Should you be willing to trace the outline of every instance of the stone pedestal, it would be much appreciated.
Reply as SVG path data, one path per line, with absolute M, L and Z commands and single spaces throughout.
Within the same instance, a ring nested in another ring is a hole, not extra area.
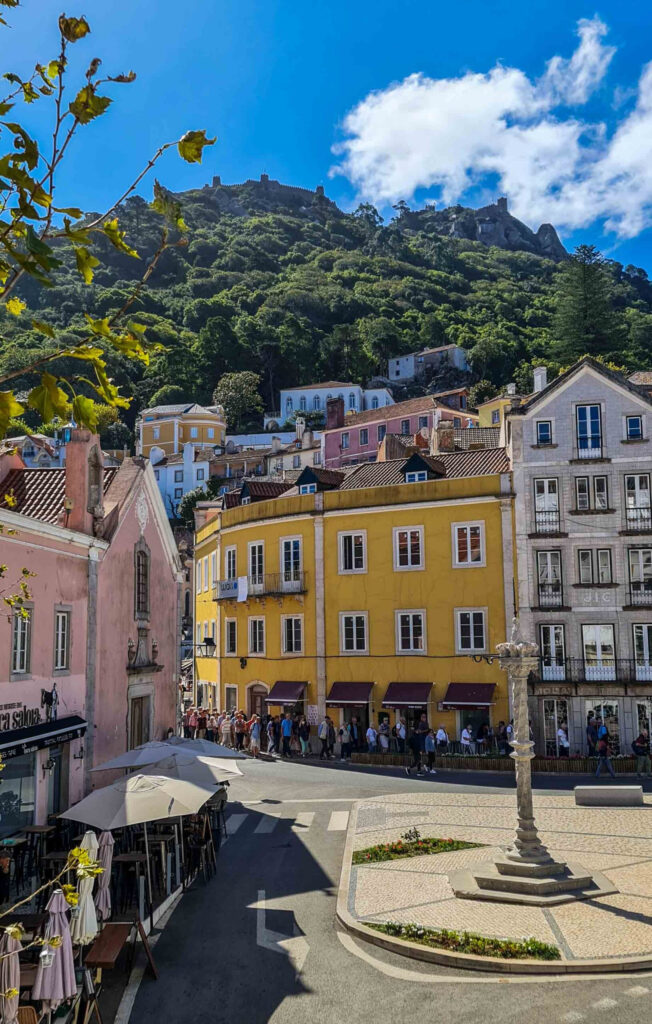
M 604 876 L 590 872 L 578 865 L 555 861 L 541 841 L 534 821 L 531 779 L 531 761 L 534 756 L 533 743 L 530 738 L 527 693 L 527 677 L 536 667 L 537 645 L 522 640 L 517 623 L 514 619 L 512 641 L 497 646 L 501 666 L 508 674 L 514 718 L 514 731 L 511 756 L 515 761 L 517 808 L 517 826 L 512 844 L 493 860 L 479 864 L 472 869 L 454 873 L 448 878 L 457 897 L 544 906 L 611 894 L 618 891 Z

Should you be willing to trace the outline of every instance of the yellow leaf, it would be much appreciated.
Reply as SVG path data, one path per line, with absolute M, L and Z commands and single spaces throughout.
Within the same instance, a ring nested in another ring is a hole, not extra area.
M 15 316 L 19 316 L 26 307 L 26 303 L 16 297 L 12 297 L 6 301 L 6 307 L 8 312 Z

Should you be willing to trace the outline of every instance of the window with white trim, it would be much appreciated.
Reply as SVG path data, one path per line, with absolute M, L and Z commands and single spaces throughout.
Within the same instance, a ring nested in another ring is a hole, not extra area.
M 536 422 L 536 428 L 537 444 L 541 446 L 552 445 L 552 422 L 549 420 L 542 420 Z
M 399 610 L 395 612 L 396 622 L 396 654 L 416 653 L 421 654 L 425 653 L 426 648 L 425 627 L 425 610 Z
M 368 433 L 368 428 L 363 428 L 365 429 L 360 429 L 359 434 L 359 445 L 362 447 L 368 445 L 369 438 Z
M 55 636 L 54 659 L 54 671 L 60 671 L 67 670 L 70 666 L 69 659 L 70 637 L 70 611 L 66 610 L 57 610 L 55 613 Z
M 212 427 L 208 427 L 207 430 L 207 436 L 210 440 L 214 438 L 214 428 Z
M 368 653 L 368 614 L 364 612 L 345 612 L 340 614 L 340 653 L 357 654 Z
M 264 542 L 250 542 L 248 546 L 249 566 L 249 576 L 252 587 L 262 587 L 264 583 Z
M 211 589 L 216 581 L 217 573 L 217 556 L 216 552 L 212 552 L 210 558 L 210 569 L 209 580 Z
M 307 484 L 303 484 L 299 486 L 299 493 L 302 495 L 308 494 L 312 494 L 316 493 L 317 487 L 316 483 L 311 483 Z
M 423 526 L 409 528 L 397 527 L 393 529 L 394 547 L 394 569 L 402 571 L 407 570 L 424 569 L 424 561 Z
M 302 560 L 302 545 L 300 537 L 281 538 L 281 551 L 280 549 L 281 562 L 282 580 L 284 584 L 290 584 L 299 582 L 301 578 Z
M 265 655 L 265 621 L 264 617 L 251 617 L 248 622 L 249 644 L 248 651 L 249 655 Z
M 340 532 L 338 536 L 339 558 L 339 573 L 344 574 L 363 573 L 367 571 L 366 562 L 366 531 L 357 531 L 353 532 Z
M 196 472 L 196 477 L 197 481 L 202 481 L 204 480 L 205 472 L 203 468 L 198 468 Z
M 481 566 L 485 564 L 484 522 L 452 523 L 453 543 L 453 563 L 455 567 L 462 567 Z
M 401 426 L 400 433 L 403 435 L 410 435 L 410 419 L 405 419 L 401 421 Z
M 202 561 L 203 561 L 203 590 L 207 591 L 209 587 L 209 561 L 208 556 L 205 556 Z
M 225 619 L 225 656 L 235 656 L 237 653 L 237 619 Z
M 348 431 L 341 434 L 341 449 L 344 450 L 350 448 L 350 435 Z
M 456 635 L 457 649 L 459 653 L 485 652 L 487 640 L 486 631 L 486 611 L 482 609 L 469 609 L 455 609 Z
M 303 616 L 283 616 L 281 620 L 282 644 L 282 652 L 285 654 L 298 654 L 303 653 Z
M 190 434 L 191 438 L 197 438 L 198 436 L 198 428 L 196 427 L 191 427 L 190 430 Z
M 415 471 L 407 472 L 405 477 L 406 483 L 425 482 L 427 479 L 427 471 L 423 470 L 419 471 Z
M 201 593 L 202 587 L 202 564 L 201 559 L 197 559 L 195 563 L 195 576 L 196 592 L 197 594 Z
M 380 444 L 386 435 L 387 428 L 385 424 L 380 424 L 377 429 L 377 433 L 378 443 Z
M 160 437 L 160 428 L 158 427 L 153 427 L 153 438 L 157 441 Z
M 181 470 L 175 470 L 174 473 L 174 481 L 177 482 L 182 482 L 184 477 L 184 474 L 183 469 L 179 469 Z
M 626 440 L 643 440 L 643 421 L 641 415 L 631 415 L 626 417 Z
M 178 500 L 182 498 L 183 494 L 183 488 L 175 488 L 174 492 L 174 496 L 176 500 Z
M 235 545 L 230 547 L 226 547 L 224 553 L 225 579 L 230 580 L 235 580 L 237 577 L 237 570 L 236 549 Z
M 225 710 L 229 712 L 236 710 L 237 704 L 238 690 L 236 685 L 227 685 L 225 687 Z

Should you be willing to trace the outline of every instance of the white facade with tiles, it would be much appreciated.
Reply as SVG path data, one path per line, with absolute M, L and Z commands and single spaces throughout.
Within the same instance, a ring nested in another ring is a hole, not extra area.
M 602 714 L 609 729 L 613 752 L 631 753 L 631 743 L 642 726 L 652 727 L 652 440 L 652 400 L 647 392 L 587 359 L 510 411 L 507 421 L 515 487 L 520 621 L 524 635 L 540 644 L 540 669 L 531 682 L 531 705 L 537 752 L 557 754 L 557 732 L 562 719 L 567 717 L 571 752 L 587 753 L 586 726 L 589 713 Z

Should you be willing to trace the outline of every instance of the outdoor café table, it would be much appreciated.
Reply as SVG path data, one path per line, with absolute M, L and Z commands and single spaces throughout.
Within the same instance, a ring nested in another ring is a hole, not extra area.
M 52 878 L 59 873 L 62 867 L 67 863 L 69 855 L 68 851 L 53 851 L 44 855 L 43 860 L 44 869 L 51 873 Z
M 144 872 L 147 859 L 145 854 L 138 852 L 132 851 L 119 854 L 113 857 L 112 866 L 118 865 L 118 871 L 122 872 L 125 869 L 121 866 L 135 865 L 136 873 L 136 880 L 140 877 L 141 867 Z
M 55 827 L 50 825 L 31 825 L 23 828 L 21 832 L 29 838 L 28 871 L 28 875 L 32 873 L 35 861 L 38 863 L 42 858 L 42 850 L 46 837 L 55 832 Z
M 166 845 L 175 842 L 177 835 L 175 830 L 163 832 L 155 832 L 149 836 L 150 846 L 156 843 L 160 843 L 161 875 L 167 889 L 167 866 Z M 138 841 L 144 841 L 144 836 L 138 836 Z

